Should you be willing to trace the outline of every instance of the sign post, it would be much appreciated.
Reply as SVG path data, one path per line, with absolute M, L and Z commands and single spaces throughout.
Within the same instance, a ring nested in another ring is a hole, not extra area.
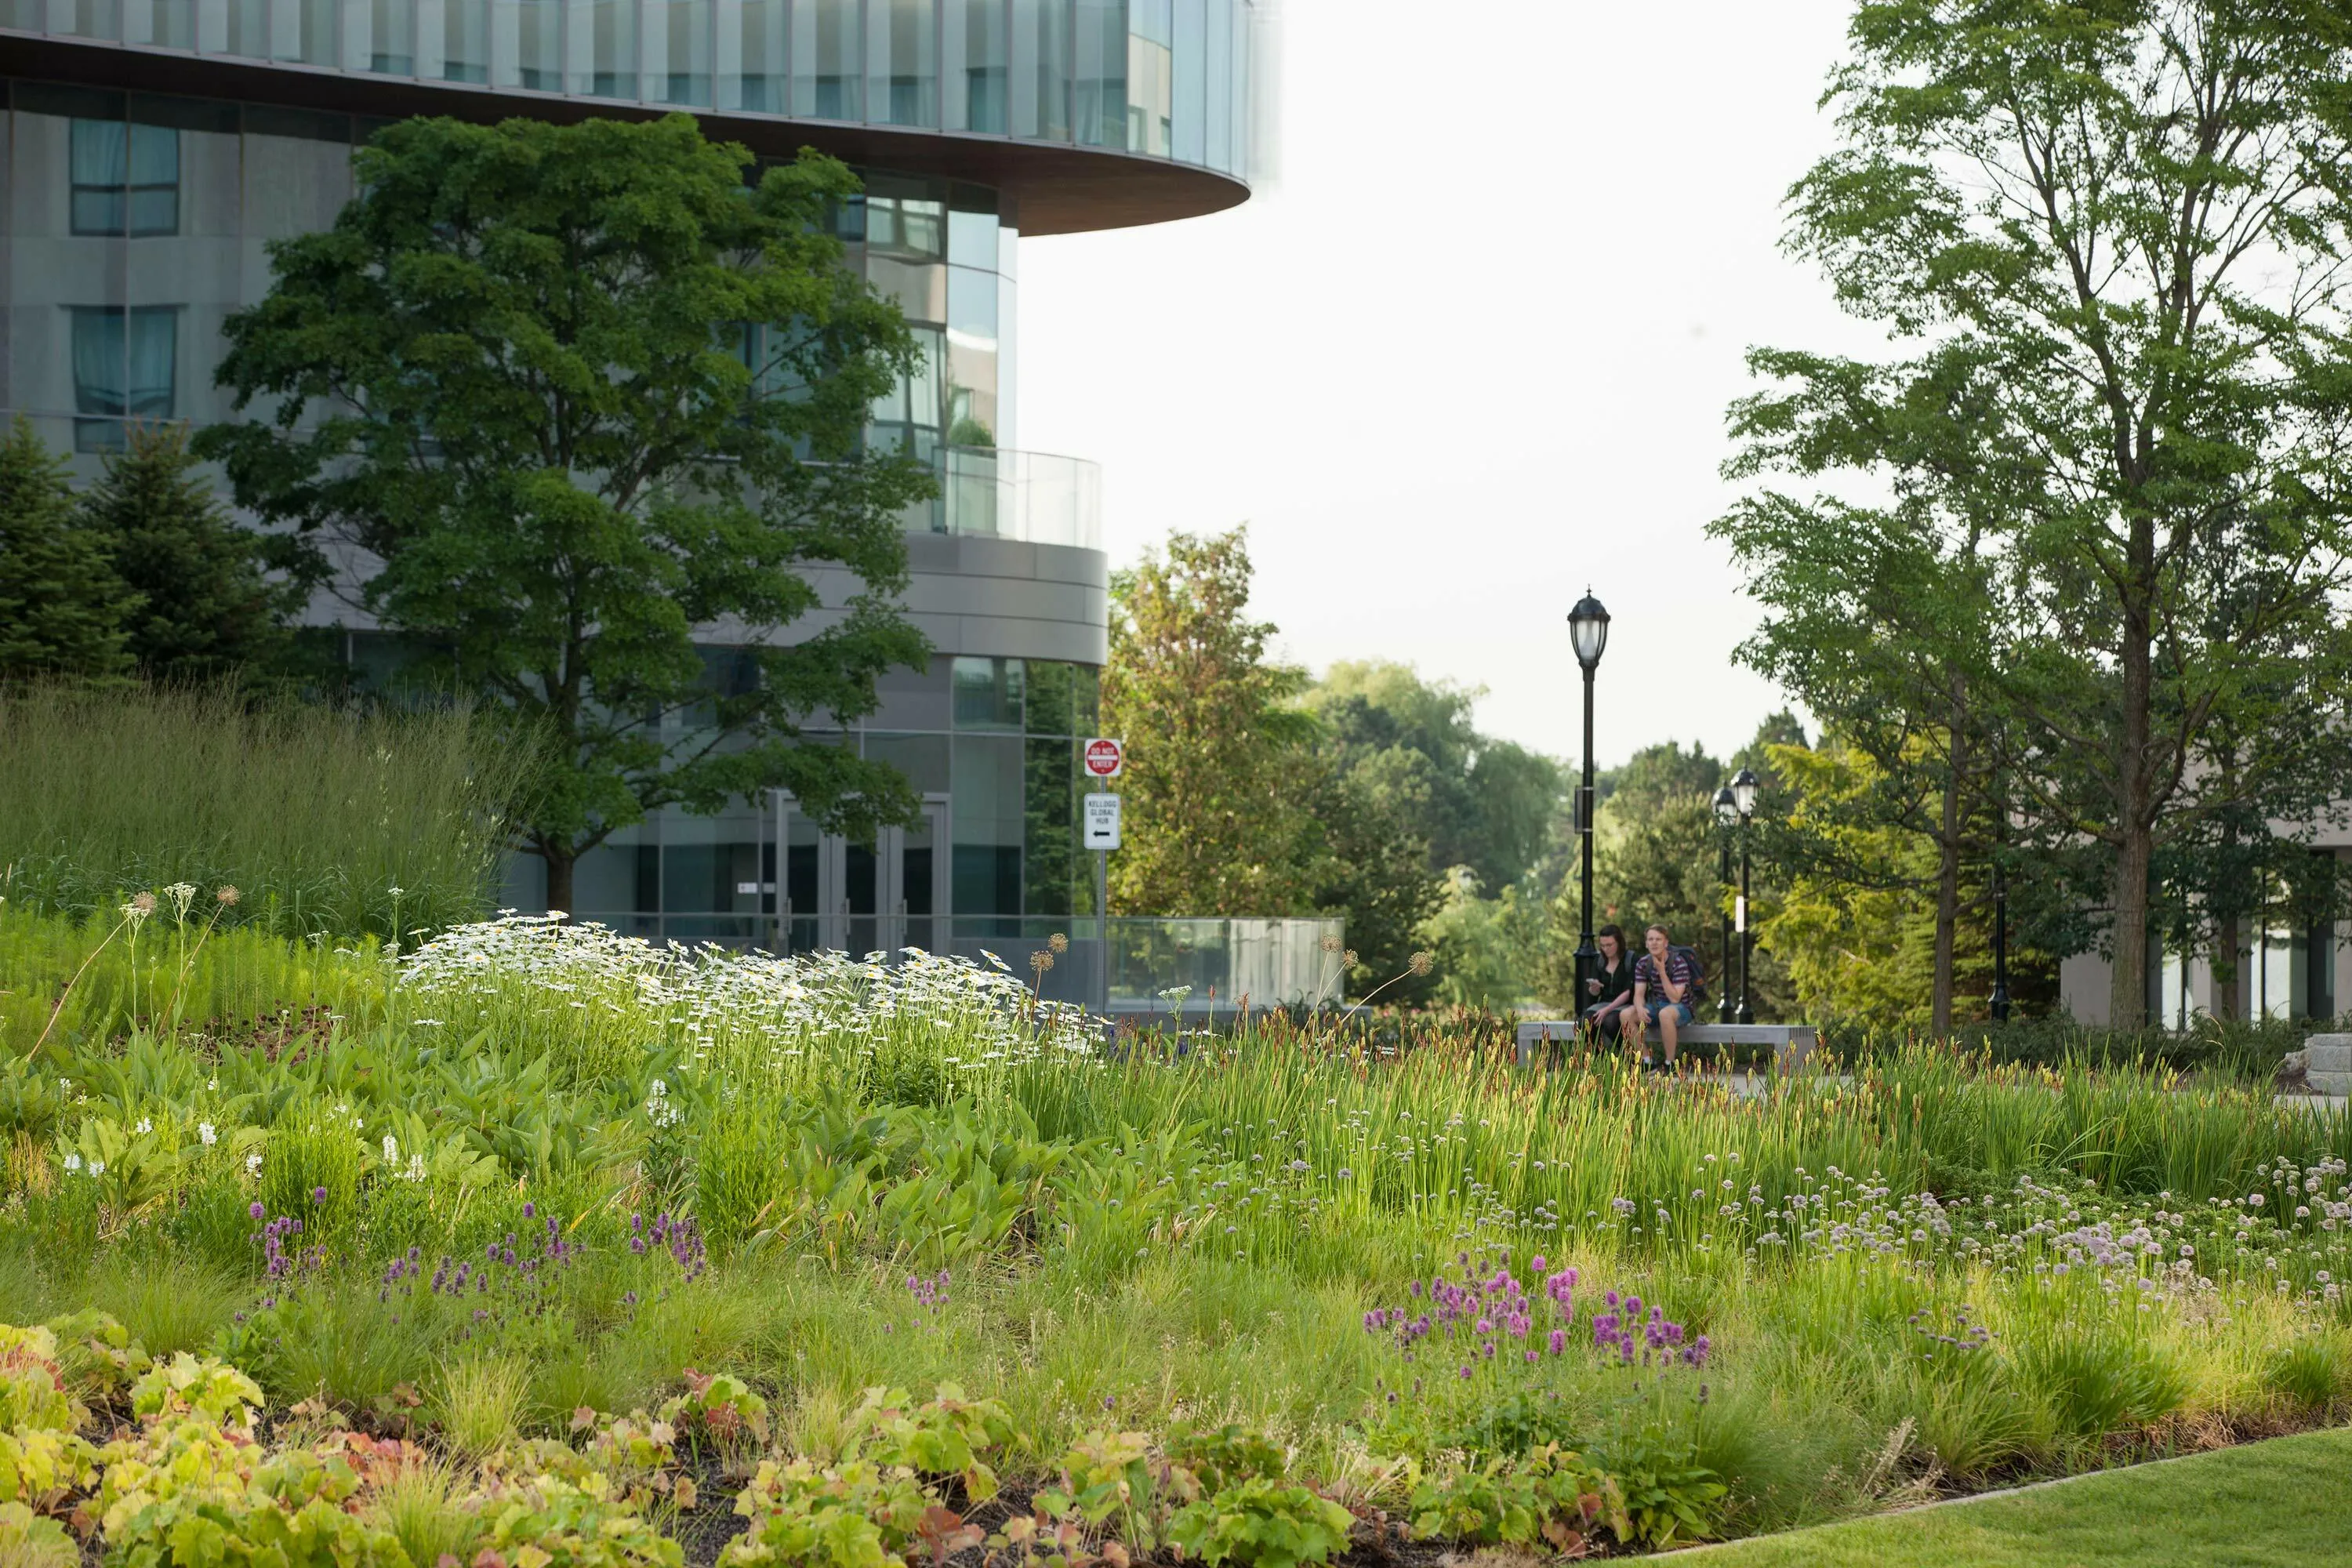
M 1097 968 L 1096 995 L 1098 1015 L 1107 1020 L 1109 1015 L 1109 973 L 1111 956 L 1108 906 L 1108 861 L 1109 852 L 1121 847 L 1121 797 L 1108 791 L 1108 783 L 1124 773 L 1124 743 L 1119 739 L 1088 738 L 1082 745 L 1081 759 L 1087 773 L 1097 782 L 1096 792 L 1083 797 L 1083 846 L 1097 852 L 1095 898 L 1097 926 Z

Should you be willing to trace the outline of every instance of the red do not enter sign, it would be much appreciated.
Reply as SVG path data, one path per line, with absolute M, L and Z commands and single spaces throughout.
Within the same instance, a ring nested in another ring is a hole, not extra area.
M 1124 750 L 1123 741 L 1108 738 L 1089 738 L 1084 743 L 1081 753 L 1086 772 L 1092 777 L 1105 779 L 1119 776 L 1123 770 Z

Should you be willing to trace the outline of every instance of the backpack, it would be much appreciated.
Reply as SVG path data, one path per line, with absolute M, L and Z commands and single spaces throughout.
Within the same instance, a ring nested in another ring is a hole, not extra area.
M 1700 956 L 1694 948 L 1674 943 L 1670 948 L 1670 954 L 1681 954 L 1691 965 L 1692 978 L 1689 988 L 1688 1002 L 1695 1007 L 1707 997 L 1706 977 Z

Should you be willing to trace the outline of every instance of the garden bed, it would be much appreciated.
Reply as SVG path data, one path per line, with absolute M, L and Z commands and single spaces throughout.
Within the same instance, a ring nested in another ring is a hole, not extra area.
M 334 1501 L 364 1527 L 391 1517 L 375 1471 L 403 1471 L 413 1539 L 478 1539 L 535 1477 L 593 1491 L 621 1562 L 764 1563 L 759 1534 L 817 1505 L 886 1560 L 1171 1560 L 1412 1562 L 1483 1543 L 1603 1553 L 1786 1528 L 2326 1420 L 2352 1392 L 2346 1118 L 2274 1106 L 2259 1086 L 2188 1085 L 2158 1069 L 1997 1067 L 1920 1046 L 1748 1096 L 1631 1076 L 1607 1058 L 1542 1075 L 1438 1040 L 1397 1056 L 1292 1025 L 1102 1048 L 1088 1024 L 987 967 L 686 954 L 529 920 L 461 928 L 412 953 L 223 937 L 166 896 L 155 912 L 86 928 L 0 913 L 1 1017 L 24 1055 L 0 1067 L 0 1123 L 10 1138 L 0 1214 L 0 1321 L 34 1325 L 102 1309 L 152 1365 L 83 1394 L 92 1446 L 152 1441 L 128 1388 L 184 1353 L 236 1369 L 273 1444 L 309 1455 L 363 1437 L 407 1444 Z M 984 1406 L 994 1499 L 971 1489 L 965 1467 L 877 1451 L 868 1389 L 898 1412 Z M 741 1426 L 709 1438 L 694 1424 L 711 1373 L 742 1393 Z M 662 1420 L 668 1454 L 643 1476 L 593 1459 Z M 105 1492 L 104 1464 L 43 1505 L 63 1524 Z M 729 1508 L 765 1463 L 776 1469 L 745 1522 Z

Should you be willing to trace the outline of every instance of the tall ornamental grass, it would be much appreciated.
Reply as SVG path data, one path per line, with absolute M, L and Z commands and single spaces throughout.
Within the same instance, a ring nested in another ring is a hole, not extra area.
M 394 712 L 255 699 L 228 688 L 153 689 L 37 683 L 0 689 L 0 894 L 13 907 L 112 922 L 126 897 L 182 883 L 196 886 L 208 902 L 222 886 L 238 889 L 225 923 L 258 924 L 281 935 L 351 937 L 437 929 L 480 917 L 493 901 L 508 818 L 537 773 L 530 751 L 486 715 L 462 707 Z

